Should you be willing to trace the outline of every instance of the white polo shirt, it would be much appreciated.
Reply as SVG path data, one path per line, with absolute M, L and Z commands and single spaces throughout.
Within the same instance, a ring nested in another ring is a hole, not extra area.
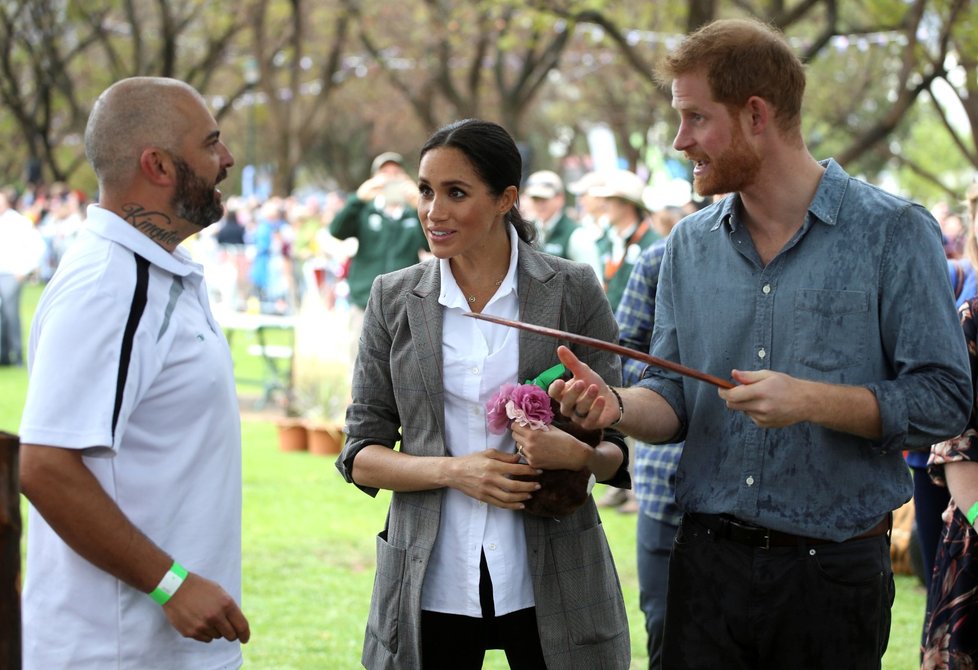
M 224 335 L 210 312 L 202 270 L 181 248 L 171 254 L 108 210 L 90 206 L 86 228 L 66 254 L 42 296 L 32 325 L 29 349 L 30 382 L 20 432 L 22 442 L 83 450 L 85 463 L 108 494 L 137 528 L 189 570 L 217 582 L 240 604 L 241 480 L 240 422 L 230 354 Z M 205 644 L 180 636 L 154 601 L 74 554 L 31 505 L 28 519 L 26 577 L 23 598 L 24 670 L 188 669 L 211 670 L 240 667 L 242 660 L 239 643 L 220 640 Z M 137 322 L 133 313 L 145 286 L 145 306 Z M 139 257 L 145 260 L 142 280 L 138 279 Z

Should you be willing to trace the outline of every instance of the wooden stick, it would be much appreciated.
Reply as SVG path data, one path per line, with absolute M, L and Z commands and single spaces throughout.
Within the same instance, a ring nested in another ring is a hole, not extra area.
M 469 312 L 466 316 L 551 337 L 608 351 L 634 359 L 652 365 L 726 389 L 734 388 L 735 384 L 727 380 L 676 363 L 616 344 L 603 341 L 598 339 L 524 322 L 510 320 L 478 313 Z
M 0 431 L 0 668 L 19 670 L 21 663 L 20 570 L 20 558 L 21 522 L 18 477 L 18 453 L 19 441 L 17 436 Z

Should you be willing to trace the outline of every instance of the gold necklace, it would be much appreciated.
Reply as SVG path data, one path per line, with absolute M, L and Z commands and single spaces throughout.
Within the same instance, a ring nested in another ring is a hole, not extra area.
M 468 294 L 467 299 L 470 303 L 475 303 L 477 299 L 475 295 L 469 295 Z M 502 285 L 501 284 L 503 280 L 502 279 L 495 282 L 495 286 L 498 290 L 498 287 Z

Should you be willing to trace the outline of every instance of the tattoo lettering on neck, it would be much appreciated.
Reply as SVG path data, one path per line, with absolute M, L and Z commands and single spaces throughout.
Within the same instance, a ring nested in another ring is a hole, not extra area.
M 161 212 L 147 210 L 141 205 L 134 203 L 123 204 L 124 219 L 131 225 L 154 241 L 165 247 L 175 247 L 179 244 L 180 239 L 177 233 L 165 229 L 160 225 L 169 225 L 171 221 L 169 216 Z

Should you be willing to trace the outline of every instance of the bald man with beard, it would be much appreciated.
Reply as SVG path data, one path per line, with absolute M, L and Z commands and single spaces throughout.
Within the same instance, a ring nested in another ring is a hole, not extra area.
M 208 306 L 202 268 L 178 245 L 222 216 L 221 183 L 234 161 L 202 96 L 189 85 L 173 79 L 138 77 L 112 84 L 95 102 L 85 134 L 86 155 L 99 180 L 100 200 L 88 210 L 87 227 L 66 254 L 42 296 L 32 326 L 28 358 L 30 381 L 21 427 L 21 483 L 30 505 L 23 615 L 24 669 L 118 669 L 237 668 L 242 664 L 240 644 L 250 639 L 249 624 L 240 609 L 241 466 L 240 425 L 230 354 L 225 339 Z

